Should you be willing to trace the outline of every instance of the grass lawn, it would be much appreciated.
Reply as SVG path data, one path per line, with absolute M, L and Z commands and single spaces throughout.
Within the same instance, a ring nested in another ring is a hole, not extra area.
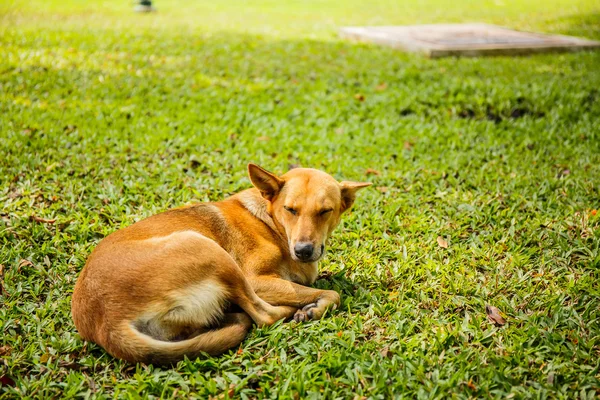
M 156 1 L 157 15 L 137 15 L 128 1 L 20 0 L 0 4 L 0 398 L 112 397 L 329 398 L 595 398 L 600 396 L 600 254 L 600 207 L 600 52 L 508 58 L 430 60 L 374 46 L 339 41 L 335 30 L 342 25 L 480 21 L 522 29 L 577 35 L 600 40 L 600 4 L 595 0 L 539 0 L 447 1 L 350 0 Z M 323 169 L 340 179 L 373 181 L 374 187 L 361 192 L 355 206 L 333 237 L 316 286 L 338 290 L 343 306 L 319 321 L 254 329 L 240 347 L 220 357 L 181 362 L 174 369 L 132 365 L 111 358 L 100 347 L 81 341 L 70 318 L 70 294 L 85 260 L 100 239 L 119 228 L 166 209 L 192 202 L 217 200 L 250 186 L 245 172 L 248 161 L 282 173 L 295 164 Z M 486 319 L 485 305 L 498 306 L 508 322 L 499 328 Z

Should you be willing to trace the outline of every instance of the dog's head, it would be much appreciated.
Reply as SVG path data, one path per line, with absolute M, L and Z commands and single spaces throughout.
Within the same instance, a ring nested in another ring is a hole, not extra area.
M 280 177 L 254 164 L 249 164 L 248 169 L 251 182 L 271 204 L 271 215 L 283 228 L 287 237 L 290 253 L 294 260 L 302 262 L 316 262 L 324 255 L 326 240 L 339 222 L 341 214 L 350 208 L 354 202 L 357 191 L 372 184 L 345 181 L 339 182 L 329 175 L 319 170 L 304 168 L 293 169 Z

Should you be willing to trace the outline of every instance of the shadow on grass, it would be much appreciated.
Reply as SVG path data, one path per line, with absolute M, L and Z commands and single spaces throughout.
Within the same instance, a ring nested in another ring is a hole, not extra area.
M 10 108 L 9 119 L 24 113 L 54 113 L 68 119 L 65 109 L 75 113 L 101 114 L 104 128 L 112 128 L 117 120 L 130 125 L 138 118 L 157 117 L 165 113 L 167 103 L 171 117 L 201 126 L 218 118 L 240 130 L 246 131 L 253 128 L 253 118 L 279 116 L 289 122 L 292 128 L 302 124 L 308 114 L 322 114 L 327 128 L 332 130 L 347 121 L 355 120 L 360 123 L 386 118 L 398 121 L 424 118 L 433 122 L 445 119 L 487 121 L 497 123 L 525 118 L 543 118 L 557 101 L 555 96 L 569 96 L 569 90 L 550 95 L 544 90 L 557 74 L 568 76 L 575 72 L 571 65 L 580 61 L 591 66 L 600 61 L 598 54 L 564 55 L 567 62 L 557 65 L 552 55 L 513 58 L 509 57 L 428 60 L 419 55 L 407 54 L 383 47 L 338 41 L 296 40 L 275 40 L 261 36 L 226 33 L 203 35 L 159 34 L 151 32 L 121 35 L 103 31 L 77 32 L 78 41 L 64 40 L 55 32 L 18 41 L 3 51 L 17 56 L 3 66 L 0 81 L 14 83 L 0 99 Z M 589 23 L 596 27 L 598 16 L 592 16 Z M 27 77 L 28 84 L 17 83 Z

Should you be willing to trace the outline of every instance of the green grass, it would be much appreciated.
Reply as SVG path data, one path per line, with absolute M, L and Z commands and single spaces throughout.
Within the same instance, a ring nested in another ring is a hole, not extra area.
M 0 259 L 3 291 L 0 297 L 0 398 L 102 397 L 381 398 L 592 398 L 600 396 L 600 216 L 593 210 L 600 208 L 600 52 L 508 58 L 430 60 L 374 46 L 352 44 L 336 39 L 336 28 L 343 25 L 483 21 L 517 28 L 600 38 L 600 5 L 594 0 L 460 1 L 449 7 L 444 0 L 410 1 L 156 1 L 156 15 L 136 15 L 127 1 L 6 1 L 0 7 Z M 249 186 L 244 167 L 251 161 L 282 173 L 293 163 L 323 169 L 338 178 L 372 181 L 334 236 L 317 285 L 341 292 L 343 306 L 320 321 L 254 329 L 239 349 L 222 356 L 182 362 L 173 369 L 123 363 L 79 338 L 70 317 L 70 294 L 85 260 L 101 237 L 164 209 L 192 202 L 218 200 Z M 507 325 L 495 328 L 486 318 L 485 304 L 495 305 L 507 315 Z M 437 245 L 438 235 L 449 241 L 447 250 Z

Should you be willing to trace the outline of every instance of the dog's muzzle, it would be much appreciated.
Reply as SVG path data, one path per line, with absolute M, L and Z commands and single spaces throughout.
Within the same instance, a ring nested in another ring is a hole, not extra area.
M 319 249 L 315 249 L 315 247 L 312 243 L 308 242 L 297 242 L 294 247 L 294 254 L 297 259 L 302 262 L 313 262 L 318 260 L 322 255 L 324 251 L 324 245 L 321 245 Z

